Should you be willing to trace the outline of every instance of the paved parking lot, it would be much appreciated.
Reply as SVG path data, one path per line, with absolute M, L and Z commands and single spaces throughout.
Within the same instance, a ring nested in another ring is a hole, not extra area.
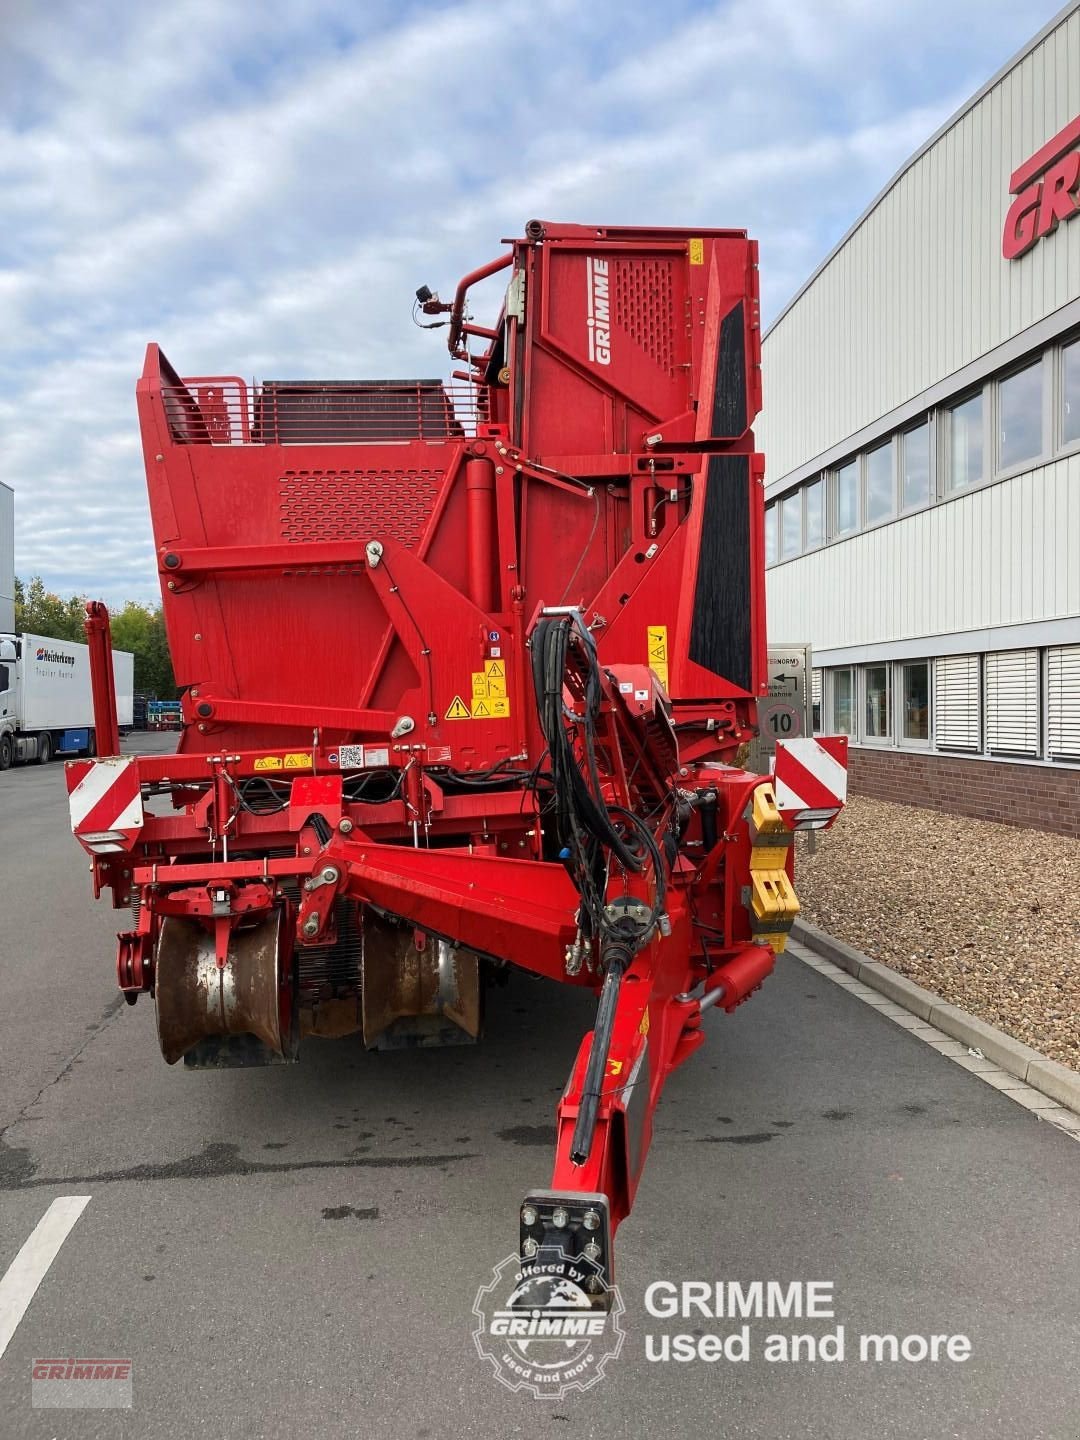
M 61 765 L 0 774 L 0 1275 L 57 1195 L 91 1196 L 0 1359 L 0 1429 L 5 1437 L 596 1435 L 679 1436 L 1073 1440 L 1080 1431 L 1076 1354 L 1080 1258 L 1080 1146 L 791 957 L 735 1017 L 708 1016 L 709 1043 L 668 1086 L 637 1207 L 618 1237 L 626 1344 L 598 1387 L 541 1403 L 501 1388 L 473 1351 L 471 1307 L 478 1288 L 516 1242 L 515 1206 L 528 1187 L 548 1180 L 553 1107 L 591 1009 L 580 997 L 522 976 L 492 996 L 487 1039 L 479 1048 L 367 1055 L 356 1042 L 307 1042 L 299 1067 L 188 1073 L 159 1059 L 150 1002 L 119 1004 L 111 970 L 116 915 L 89 899 L 86 860 L 68 832 Z M 650 1363 L 646 1334 L 731 1330 L 729 1321 L 649 1319 L 642 1300 L 652 1280 L 832 1280 L 846 1333 L 966 1334 L 973 1352 L 965 1363 L 767 1363 L 756 1349 L 749 1362 Z M 32 1410 L 32 1358 L 83 1354 L 132 1357 L 135 1401 L 131 1411 Z

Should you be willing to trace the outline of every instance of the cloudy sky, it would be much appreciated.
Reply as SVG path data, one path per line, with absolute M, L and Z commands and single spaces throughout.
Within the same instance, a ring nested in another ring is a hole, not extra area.
M 531 217 L 586 222 L 746 226 L 760 241 L 765 320 L 772 318 L 901 163 L 1060 7 L 1050 0 L 556 0 L 423 3 L 419 0 L 142 0 L 0 0 L 0 477 L 16 489 L 16 570 L 61 591 L 146 600 L 158 593 L 133 397 L 146 341 L 157 340 L 182 374 L 347 378 L 444 373 L 443 331 L 429 336 L 409 323 L 412 292 L 421 281 L 450 293 L 459 275 L 488 259 Z

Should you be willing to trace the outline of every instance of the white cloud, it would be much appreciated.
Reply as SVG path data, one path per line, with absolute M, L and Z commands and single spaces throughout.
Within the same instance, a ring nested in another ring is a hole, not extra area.
M 409 324 L 411 290 L 423 280 L 446 291 L 529 218 L 746 226 L 761 239 L 765 313 L 775 312 L 905 157 L 1050 13 L 1023 17 L 1005 0 L 958 0 L 947 13 L 925 0 L 890 8 L 865 0 L 733 0 L 656 6 L 545 0 L 445 4 L 182 0 L 158 10 L 133 2 L 99 6 L 7 0 L 0 53 L 0 174 L 6 214 L 0 241 L 0 475 L 16 487 L 17 568 L 62 590 L 151 597 L 157 589 L 133 397 L 145 342 L 156 338 L 183 372 L 342 376 L 438 373 L 445 368 L 441 342 Z

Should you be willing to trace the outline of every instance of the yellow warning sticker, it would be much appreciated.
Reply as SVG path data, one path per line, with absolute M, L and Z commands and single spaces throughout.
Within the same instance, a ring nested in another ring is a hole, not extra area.
M 646 1035 L 649 1033 L 650 1023 L 650 1014 L 647 1006 L 643 1013 L 639 1026 L 639 1034 Z
M 607 1074 L 613 1076 L 618 1076 L 621 1072 L 623 1068 L 623 1061 L 615 1058 L 609 1058 L 607 1062 Z
M 649 664 L 666 689 L 669 683 L 668 660 L 668 642 L 666 626 L 649 626 L 647 630 L 647 646 Z
M 690 238 L 689 243 L 689 263 L 692 265 L 703 265 L 704 261 L 704 255 L 703 238 Z
M 486 661 L 483 672 L 471 672 L 472 718 L 508 718 L 510 713 L 507 697 L 504 661 L 499 660 Z M 477 710 L 478 703 L 484 707 L 482 711 Z
M 460 695 L 456 695 L 445 714 L 445 719 L 450 720 L 460 720 L 470 718 L 470 712 Z
M 284 758 L 284 769 L 312 768 L 312 755 L 308 752 L 292 752 L 286 754 Z
M 267 756 L 254 759 L 254 771 L 282 770 L 283 766 L 283 762 L 281 756 Z

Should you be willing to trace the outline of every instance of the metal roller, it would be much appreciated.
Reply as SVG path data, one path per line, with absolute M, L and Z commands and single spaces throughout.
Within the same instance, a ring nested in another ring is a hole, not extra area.
M 163 920 L 155 957 L 155 989 L 158 1037 L 162 1053 L 168 1064 L 174 1064 L 205 1039 L 252 1035 L 274 1055 L 290 1059 L 296 1043 L 292 1018 L 293 998 L 283 954 L 282 911 L 277 909 L 252 926 L 232 930 L 225 966 L 217 966 L 214 933 L 196 922 L 172 916 Z

